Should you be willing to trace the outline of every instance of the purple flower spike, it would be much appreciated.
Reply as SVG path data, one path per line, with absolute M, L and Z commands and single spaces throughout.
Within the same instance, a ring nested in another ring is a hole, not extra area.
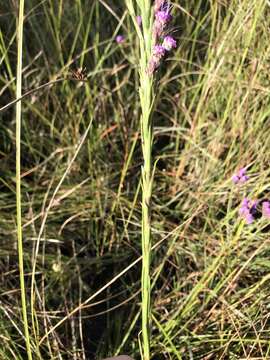
M 175 39 L 171 36 L 166 36 L 163 41 L 163 42 L 162 46 L 168 51 L 173 50 L 171 49 L 176 48 L 177 44 Z
M 136 21 L 139 27 L 141 27 L 142 23 L 142 19 L 140 15 L 136 16 Z
M 155 18 L 153 26 L 153 40 L 154 46 L 151 58 L 150 58 L 147 71 L 148 74 L 151 75 L 157 70 L 161 63 L 162 59 L 165 55 L 167 51 L 169 51 L 176 47 L 176 42 L 174 38 L 168 35 L 166 37 L 165 34 L 168 34 L 169 26 L 168 26 L 172 19 L 171 10 L 172 12 L 172 6 L 169 0 L 154 0 L 154 14 Z
M 245 168 L 241 168 L 237 173 L 232 176 L 232 181 L 236 184 L 240 183 L 241 184 L 245 183 L 249 178 L 246 174 L 246 170 Z
M 118 44 L 120 44 L 124 42 L 125 40 L 124 36 L 122 35 L 118 35 L 118 37 L 117 35 L 115 39 Z
M 268 201 L 264 201 L 262 204 L 262 214 L 265 218 L 270 219 L 270 202 Z

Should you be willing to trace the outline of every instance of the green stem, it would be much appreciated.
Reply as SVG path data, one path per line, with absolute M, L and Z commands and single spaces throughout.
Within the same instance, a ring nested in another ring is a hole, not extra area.
M 142 332 L 143 342 L 144 360 L 150 360 L 150 328 L 149 324 L 151 316 L 150 311 L 151 290 L 150 275 L 151 251 L 151 206 L 152 184 L 152 157 L 151 153 L 152 149 L 152 141 L 153 137 L 152 128 L 150 117 L 150 111 L 152 92 L 151 90 L 152 86 L 150 79 L 145 79 L 147 84 L 146 89 L 141 92 L 142 100 L 141 132 L 142 140 L 142 146 L 144 162 L 142 169 L 142 275 L 141 279 L 142 293 Z
M 21 152 L 21 101 L 16 102 L 16 195 L 17 217 L 17 232 L 18 250 L 18 254 L 20 277 L 21 300 L 22 306 L 22 311 L 24 327 L 24 331 L 25 337 L 28 360 L 32 360 L 32 355 L 31 350 L 27 316 L 26 297 L 24 277 L 23 250 L 22 230 L 21 211 L 21 180 L 20 176 L 21 170 L 20 166 Z M 24 0 L 20 0 L 19 16 L 18 27 L 18 43 L 17 66 L 17 73 L 16 96 L 17 99 L 21 97 L 22 93 L 22 55 L 23 33 L 24 2 Z
M 142 320 L 143 360 L 150 360 L 150 343 L 151 295 L 151 280 L 150 276 L 151 254 L 151 208 L 152 186 L 153 175 L 152 160 L 152 150 L 153 136 L 151 116 L 153 100 L 154 96 L 153 91 L 153 76 L 149 74 L 147 70 L 149 61 L 151 56 L 152 42 L 152 27 L 151 4 L 149 0 L 139 1 L 141 10 L 143 31 L 143 35 L 140 39 L 141 58 L 140 59 L 140 99 L 142 115 L 141 116 L 141 132 L 143 157 L 142 178 L 142 267 L 141 283 L 142 297 Z

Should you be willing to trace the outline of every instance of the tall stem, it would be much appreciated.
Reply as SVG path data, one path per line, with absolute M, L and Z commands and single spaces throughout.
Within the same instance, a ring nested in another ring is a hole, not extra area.
M 151 89 L 152 85 L 150 80 L 146 81 L 147 87 L 141 92 L 144 99 L 142 110 L 141 124 L 142 146 L 144 162 L 142 169 L 142 257 L 143 255 L 142 264 L 142 276 L 141 280 L 142 292 L 142 332 L 143 340 L 144 360 L 150 360 L 150 329 L 149 325 L 150 319 L 150 290 L 151 292 L 150 275 L 151 249 L 151 205 L 152 183 L 152 162 L 151 158 L 152 144 L 152 138 L 153 138 L 149 107 L 151 103 Z
M 151 286 L 150 275 L 151 253 L 151 208 L 152 186 L 152 151 L 153 135 L 151 118 L 153 98 L 153 77 L 149 74 L 147 70 L 151 54 L 152 44 L 152 25 L 151 2 L 146 0 L 141 8 L 142 12 L 142 21 L 143 37 L 140 38 L 141 45 L 140 72 L 140 88 L 141 118 L 141 132 L 143 157 L 142 176 L 142 264 L 141 286 L 142 294 L 142 328 L 143 350 L 143 360 L 150 360 L 150 337 L 151 301 Z
M 16 196 L 17 218 L 17 232 L 18 250 L 18 254 L 20 277 L 21 300 L 22 308 L 23 321 L 24 325 L 24 330 L 28 360 L 32 360 L 32 355 L 31 351 L 27 316 L 26 297 L 24 277 L 23 250 L 22 230 L 21 211 L 21 176 L 20 178 L 21 168 L 20 164 L 21 158 L 21 101 L 16 102 Z M 18 42 L 17 65 L 17 73 L 16 94 L 16 98 L 19 99 L 22 94 L 22 56 L 23 32 L 24 4 L 24 0 L 20 0 L 19 14 L 18 27 L 18 37 L 17 35 Z

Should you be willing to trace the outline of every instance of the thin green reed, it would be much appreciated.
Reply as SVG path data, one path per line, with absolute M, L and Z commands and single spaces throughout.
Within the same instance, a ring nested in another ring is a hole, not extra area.
M 22 226 L 21 213 L 21 175 L 20 177 L 21 169 L 20 161 L 21 159 L 21 101 L 16 102 L 16 196 L 17 218 L 17 230 L 18 252 L 19 263 L 20 279 L 21 299 L 25 338 L 28 360 L 32 360 L 32 356 L 30 342 L 27 314 L 26 297 L 24 275 L 23 252 Z M 17 28 L 17 39 L 18 43 L 17 52 L 17 72 L 16 95 L 17 99 L 21 98 L 22 92 L 22 74 L 23 32 L 24 8 L 24 0 L 20 0 L 19 15 L 18 23 Z
M 141 277 L 142 309 L 142 351 L 144 360 L 150 360 L 150 323 L 151 313 L 150 304 L 151 298 L 150 294 L 151 290 L 150 275 L 151 251 L 151 207 L 152 185 L 153 178 L 152 157 L 151 155 L 152 151 L 153 135 L 151 117 L 154 94 L 153 91 L 153 76 L 148 73 L 148 66 L 152 51 L 153 34 L 152 30 L 153 20 L 152 8 L 150 0 L 137 0 L 138 9 L 139 9 L 142 21 L 141 29 L 136 21 L 136 15 L 132 0 L 127 0 L 127 5 L 134 22 L 140 41 L 140 65 L 139 69 L 140 79 L 140 87 L 139 92 L 141 107 L 141 117 L 140 121 L 141 127 L 141 132 L 143 159 L 142 173 L 141 177 L 142 185 L 142 235 L 141 239 L 142 243 L 142 273 Z

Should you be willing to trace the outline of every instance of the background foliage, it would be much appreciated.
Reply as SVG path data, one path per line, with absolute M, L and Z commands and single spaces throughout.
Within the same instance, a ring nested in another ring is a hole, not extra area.
M 260 218 L 260 205 L 256 221 L 248 227 L 238 218 L 238 209 L 243 197 L 269 199 L 269 81 L 269 2 L 260 0 L 204 1 L 177 0 L 174 7 L 175 27 L 178 49 L 163 65 L 158 76 L 158 99 L 154 117 L 154 159 L 157 163 L 153 193 L 153 239 L 155 246 L 152 259 L 153 291 L 152 353 L 154 359 L 265 359 L 269 357 L 269 222 Z M 43 359 L 91 359 L 124 352 L 139 358 L 140 304 L 140 262 L 136 264 L 98 296 L 71 316 L 70 312 L 112 279 L 140 256 L 140 172 L 142 161 L 139 130 L 138 67 L 138 41 L 123 1 L 86 0 L 27 0 L 25 13 L 23 86 L 25 91 L 53 79 L 70 76 L 71 71 L 81 67 L 86 67 L 88 83 L 65 81 L 32 95 L 23 101 L 22 159 L 23 229 L 27 288 L 29 293 L 32 263 L 40 226 L 54 190 L 64 174 L 88 125 L 92 122 L 87 138 L 64 181 L 49 212 L 38 255 L 36 273 L 35 324 L 38 328 L 37 339 L 32 333 L 33 347 L 57 323 L 67 315 L 66 320 L 41 343 L 40 348 Z M 23 359 L 25 355 L 22 334 L 15 222 L 15 113 L 13 107 L 0 114 L 0 353 L 2 359 Z M 5 1 L 0 6 L 0 102 L 2 106 L 15 98 L 17 1 Z M 248 166 L 249 182 L 239 187 L 232 184 L 231 177 L 239 168 Z M 115 41 L 116 34 L 125 34 L 125 42 L 119 46 Z

